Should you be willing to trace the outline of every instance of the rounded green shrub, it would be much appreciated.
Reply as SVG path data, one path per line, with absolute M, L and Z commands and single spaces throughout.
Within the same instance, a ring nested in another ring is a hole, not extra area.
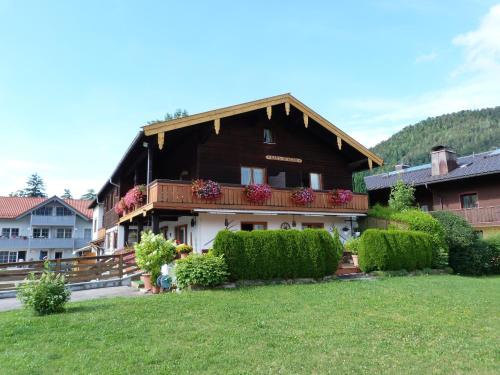
M 332 274 L 336 271 L 343 247 L 337 234 L 332 235 L 325 230 L 307 229 L 302 231 L 294 230 L 271 230 L 241 231 L 235 232 L 227 230 L 220 231 L 215 238 L 213 249 L 214 255 L 224 255 L 231 279 L 248 279 L 301 278 L 309 277 L 318 278 Z
M 66 289 L 64 276 L 48 271 L 44 271 L 38 280 L 34 273 L 30 273 L 24 283 L 17 288 L 17 297 L 23 304 L 27 308 L 32 308 L 37 315 L 45 315 L 64 311 L 64 305 L 70 298 L 71 291 L 67 288 Z
M 222 284 L 228 278 L 227 266 L 223 258 L 210 253 L 205 255 L 192 254 L 183 259 L 177 260 L 175 268 L 176 279 L 177 284 L 180 288 L 184 288 L 188 286 L 196 286 L 211 287 Z
M 406 224 L 409 230 L 416 231 L 420 231 L 428 234 L 432 236 L 432 248 L 433 252 L 432 263 L 432 268 L 445 268 L 448 264 L 448 247 L 445 238 L 445 231 L 439 220 L 435 218 L 428 213 L 417 209 L 411 209 L 400 212 L 394 213 L 391 216 L 391 220 Z
M 410 271 L 431 267 L 432 261 L 432 254 L 433 238 L 428 234 L 416 231 L 367 229 L 360 238 L 359 255 L 359 264 L 362 271 L 367 272 L 377 270 L 381 271 L 390 270 L 399 270 L 403 269 Z

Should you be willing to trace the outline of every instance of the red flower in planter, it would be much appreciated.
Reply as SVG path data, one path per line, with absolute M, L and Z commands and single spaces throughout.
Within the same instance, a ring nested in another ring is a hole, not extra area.
M 245 187 L 244 191 L 245 195 L 249 201 L 256 202 L 263 202 L 268 199 L 272 196 L 272 191 L 270 186 L 266 184 L 250 184 Z
M 123 198 L 121 198 L 115 205 L 114 209 L 117 214 L 121 216 L 122 215 L 123 215 L 126 209 L 127 208 Z
M 330 192 L 330 194 L 329 198 L 333 205 L 342 205 L 348 203 L 353 200 L 353 195 L 351 191 L 349 190 L 339 189 L 335 189 Z
M 206 180 L 197 179 L 192 182 L 192 189 L 193 195 L 201 199 L 205 199 L 210 200 L 219 198 L 223 194 L 220 186 L 218 183 L 211 180 Z
M 146 190 L 145 185 L 139 185 L 135 186 L 127 192 L 123 198 L 125 205 L 128 209 L 132 209 L 136 208 L 143 202 L 145 195 Z
M 315 199 L 315 194 L 312 188 L 301 188 L 297 189 L 292 193 L 291 198 L 292 199 L 294 203 L 298 204 L 303 205 L 313 202 Z

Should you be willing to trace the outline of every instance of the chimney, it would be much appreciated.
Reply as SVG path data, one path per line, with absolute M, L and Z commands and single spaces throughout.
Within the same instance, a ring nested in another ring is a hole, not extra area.
M 442 175 L 446 175 L 457 167 L 457 161 L 455 152 L 442 145 L 439 145 L 432 148 L 431 151 L 432 176 Z
M 395 170 L 396 172 L 400 172 L 410 167 L 408 166 L 410 165 L 404 164 L 396 164 L 395 166 Z

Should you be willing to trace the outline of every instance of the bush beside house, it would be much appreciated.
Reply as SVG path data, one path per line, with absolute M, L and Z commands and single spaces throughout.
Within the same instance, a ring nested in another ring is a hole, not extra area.
M 223 258 L 210 253 L 205 255 L 192 254 L 183 259 L 177 260 L 175 270 L 177 284 L 180 288 L 184 288 L 190 286 L 213 287 L 222 284 L 228 278 L 227 266 Z
M 432 259 L 433 237 L 428 234 L 416 231 L 367 229 L 361 237 L 359 249 L 359 264 L 362 271 L 367 272 L 378 270 L 382 271 L 389 270 L 399 270 L 403 269 L 410 271 L 431 267 Z
M 307 229 L 302 231 L 294 230 L 273 230 L 245 232 L 245 231 L 234 232 L 227 230 L 220 231 L 217 235 L 214 244 L 213 251 L 214 255 L 219 256 L 223 255 L 228 267 L 231 279 L 244 279 L 249 280 L 283 278 L 319 278 L 335 273 L 343 249 L 337 233 L 333 236 L 324 230 Z

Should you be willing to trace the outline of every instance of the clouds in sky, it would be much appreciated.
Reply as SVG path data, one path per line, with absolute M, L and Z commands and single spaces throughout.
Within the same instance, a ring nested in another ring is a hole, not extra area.
M 430 117 L 466 109 L 475 109 L 500 105 L 500 4 L 492 7 L 481 21 L 477 29 L 456 36 L 450 43 L 454 48 L 460 48 L 464 58 L 458 63 L 456 68 L 450 72 L 447 86 L 440 89 L 422 93 L 421 95 L 395 98 L 373 98 L 349 100 L 342 103 L 357 112 L 357 116 L 346 124 L 353 129 L 350 133 L 364 144 L 368 146 L 372 146 L 385 139 L 407 124 Z M 437 53 L 433 52 L 416 57 L 416 63 L 433 62 L 437 57 Z

